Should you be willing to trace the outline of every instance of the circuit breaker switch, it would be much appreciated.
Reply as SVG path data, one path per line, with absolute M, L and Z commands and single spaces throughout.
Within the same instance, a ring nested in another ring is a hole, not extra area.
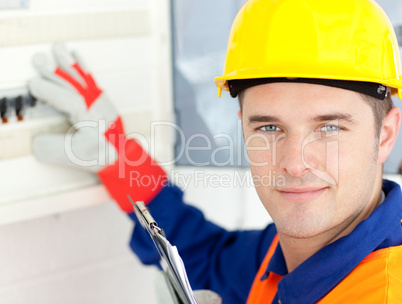
M 17 96 L 15 100 L 15 109 L 18 122 L 23 120 L 23 115 L 25 111 L 25 108 L 23 102 L 23 97 L 21 96 Z
M 0 114 L 2 123 L 6 123 L 8 122 L 7 113 L 7 99 L 4 97 L 0 99 Z

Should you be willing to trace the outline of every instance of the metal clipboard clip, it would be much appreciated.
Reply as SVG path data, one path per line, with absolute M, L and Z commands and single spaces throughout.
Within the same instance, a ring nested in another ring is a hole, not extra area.
M 198 304 L 198 303 L 191 288 L 183 262 L 177 250 L 176 246 L 172 246 L 166 238 L 165 232 L 161 229 L 153 218 L 148 208 L 140 200 L 134 203 L 130 196 L 128 196 L 129 199 L 134 208 L 134 211 L 141 225 L 149 234 L 161 258 L 161 265 L 166 275 L 168 283 L 170 284 L 169 288 L 173 290 L 178 302 L 181 304 Z

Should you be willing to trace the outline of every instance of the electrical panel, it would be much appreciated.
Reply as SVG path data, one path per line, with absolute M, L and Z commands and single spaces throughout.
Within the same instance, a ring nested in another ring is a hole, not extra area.
M 24 89 L 18 90 L 0 91 L 0 113 L 1 117 L 0 132 L 0 160 L 11 158 L 19 157 L 32 154 L 32 147 L 31 143 L 34 136 L 47 133 L 64 133 L 69 129 L 70 125 L 65 116 L 48 106 L 38 101 Z
M 28 210 L 36 216 L 59 210 L 68 210 L 70 205 L 79 206 L 80 196 L 75 197 L 73 193 L 87 193 L 82 205 L 91 205 L 91 201 L 110 200 L 104 190 L 99 191 L 99 182 L 96 174 L 86 171 L 41 163 L 33 156 L 32 141 L 36 135 L 50 133 L 64 133 L 71 127 L 66 116 L 30 95 L 27 86 L 29 80 L 39 76 L 30 62 L 35 53 L 43 52 L 52 60 L 52 44 L 56 42 L 64 42 L 68 48 L 80 54 L 87 70 L 91 72 L 99 86 L 107 93 L 122 117 L 127 135 L 139 133 L 149 138 L 151 120 L 171 118 L 172 109 L 171 103 L 169 7 L 168 2 L 159 3 L 159 8 L 155 9 L 156 2 L 137 0 L 107 0 L 97 1 L 87 0 L 60 2 L 39 0 L 22 1 L 0 0 L 0 64 L 2 71 L 0 78 L 0 181 L 2 188 L 0 195 L 0 211 L 19 213 L 23 210 Z M 49 207 L 54 196 L 55 206 L 63 204 L 65 208 Z M 21 216 L 8 216 L 8 218 L 30 218 L 30 213 Z M 7 222 L 7 215 L 0 219 L 0 224 Z M 162 144 L 164 151 L 171 151 L 166 144 Z M 35 207 L 49 209 L 39 211 Z M 169 144 L 173 151 L 173 141 Z M 78 201 L 72 204 L 71 199 Z

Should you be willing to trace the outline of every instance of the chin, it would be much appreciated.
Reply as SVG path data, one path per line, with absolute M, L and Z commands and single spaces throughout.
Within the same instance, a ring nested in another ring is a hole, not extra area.
M 328 230 L 328 227 L 325 227 L 325 223 L 319 220 L 312 220 L 312 217 L 307 217 L 303 219 L 288 219 L 281 221 L 283 225 L 277 225 L 278 232 L 290 238 L 299 239 L 306 239 L 314 237 L 319 235 L 323 233 Z M 291 223 L 291 225 L 288 224 Z

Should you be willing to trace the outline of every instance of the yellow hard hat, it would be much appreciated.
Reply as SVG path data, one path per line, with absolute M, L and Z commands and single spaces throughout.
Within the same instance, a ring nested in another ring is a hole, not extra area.
M 229 39 L 223 76 L 214 78 L 220 95 L 222 89 L 229 91 L 228 81 L 241 79 L 286 78 L 320 79 L 356 81 L 380 84 L 398 91 L 399 98 L 402 98 L 402 84 L 399 49 L 394 30 L 388 18 L 379 5 L 371 0 L 248 0 L 238 13 L 232 27 Z

